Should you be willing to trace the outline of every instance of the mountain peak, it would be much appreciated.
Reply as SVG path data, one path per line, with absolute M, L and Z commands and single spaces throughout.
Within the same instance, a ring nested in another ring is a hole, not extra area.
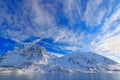
M 111 71 L 120 70 L 119 65 L 119 64 L 112 60 L 103 56 L 96 54 L 92 52 L 77 52 L 60 57 L 55 57 L 52 55 L 47 53 L 45 49 L 46 48 L 44 48 L 38 44 L 30 45 L 32 44 L 27 44 L 20 48 L 17 48 L 12 51 L 10 51 L 0 57 L 0 71 L 2 71 L 1 68 L 4 68 L 4 70 L 11 68 L 14 70 L 16 69 L 32 71 L 49 72 L 60 72 L 58 71 L 67 72 L 94 72 L 107 71 Z
M 12 66 L 14 66 L 16 68 L 17 67 L 21 67 L 28 66 L 35 62 L 39 62 L 40 63 L 42 61 L 44 61 L 44 63 L 47 62 L 48 57 L 49 58 L 48 54 L 47 54 L 45 49 L 39 45 L 37 44 L 32 45 L 32 46 L 27 44 L 27 45 L 22 46 L 24 47 L 14 49 L 13 51 L 10 51 L 1 56 L 0 61 L 1 61 L 0 66 L 9 66 L 7 65 Z

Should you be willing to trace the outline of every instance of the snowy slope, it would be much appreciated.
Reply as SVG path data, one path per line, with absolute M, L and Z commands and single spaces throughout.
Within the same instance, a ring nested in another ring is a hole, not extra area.
M 63 67 L 69 69 L 77 71 L 82 71 L 80 72 L 85 71 L 91 71 L 95 72 L 104 71 L 114 71 L 112 70 L 116 71 L 114 70 L 119 70 L 120 67 L 118 63 L 114 61 L 100 55 L 96 54 L 92 52 L 78 52 L 70 54 L 69 54 L 65 56 L 58 59 L 57 58 L 57 63 Z
M 31 64 L 35 62 L 44 63 L 44 64 L 47 63 L 47 60 L 49 57 L 44 48 L 36 44 L 34 45 L 30 46 L 32 45 L 26 45 L 21 48 L 17 48 L 12 51 L 7 52 L 5 55 L 1 56 L 0 61 L 0 66 L 3 67 L 11 67 L 18 68 L 27 67 L 31 65 Z
M 58 57 L 52 54 L 46 52 L 46 50 L 42 47 L 37 44 L 29 44 L 25 45 L 21 48 L 16 48 L 12 51 L 10 51 L 1 56 L 0 57 L 0 71 L 11 70 L 20 70 L 24 72 L 91 72 L 108 71 L 118 71 L 119 69 L 119 64 L 107 58 L 97 54 L 90 52 L 84 53 L 86 52 L 77 52 L 60 57 Z

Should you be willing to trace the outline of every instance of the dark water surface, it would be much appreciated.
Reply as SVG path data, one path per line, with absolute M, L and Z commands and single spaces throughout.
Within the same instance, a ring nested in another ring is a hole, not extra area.
M 67 73 L 51 73 L 47 74 L 33 73 L 34 74 L 30 73 L 18 74 L 13 73 L 9 74 L 11 73 L 7 74 L 9 73 L 3 73 L 5 74 L 0 73 L 0 80 L 120 80 L 120 73 L 71 73 L 73 74 Z

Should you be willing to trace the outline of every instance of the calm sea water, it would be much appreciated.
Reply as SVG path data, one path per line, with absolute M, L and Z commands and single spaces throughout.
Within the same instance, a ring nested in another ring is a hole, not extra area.
M 120 73 L 88 73 L 90 74 L 86 73 L 81 73 L 77 74 L 79 73 L 74 74 L 66 73 L 56 73 L 52 74 L 54 73 L 45 74 L 41 74 L 37 73 L 31 74 L 27 73 L 29 74 L 14 74 L 16 73 L 12 74 L 14 73 L 8 74 L 7 74 L 3 73 L 5 74 L 0 74 L 0 80 L 120 80 Z

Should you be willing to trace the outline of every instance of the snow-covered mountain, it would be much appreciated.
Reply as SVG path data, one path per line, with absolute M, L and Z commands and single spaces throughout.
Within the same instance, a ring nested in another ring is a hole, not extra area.
M 69 54 L 61 58 L 57 59 L 57 63 L 62 66 L 64 66 L 64 68 L 65 68 L 69 69 L 68 68 L 75 71 L 79 71 L 83 72 L 81 71 L 87 72 L 91 72 L 89 71 L 93 72 L 108 71 L 114 71 L 119 70 L 119 66 L 120 67 L 118 63 L 114 61 L 109 59 L 109 58 L 102 56 L 98 54 L 96 54 L 92 52 L 78 52 L 70 54 Z
M 118 63 L 100 55 L 90 52 L 78 52 L 70 54 L 64 55 L 66 56 L 58 57 L 54 55 L 48 54 L 45 49 L 37 44 L 31 45 L 32 44 L 28 44 L 26 45 L 25 45 L 21 48 L 16 48 L 12 51 L 8 51 L 8 52 L 1 56 L 0 57 L 0 71 L 14 71 L 31 72 L 91 72 L 108 71 L 118 71 L 120 66 L 119 65 Z

